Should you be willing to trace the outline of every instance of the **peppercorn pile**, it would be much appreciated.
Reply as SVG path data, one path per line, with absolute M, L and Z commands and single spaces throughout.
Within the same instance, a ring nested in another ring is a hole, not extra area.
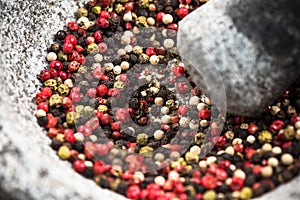
M 179 21 L 189 13 L 201 5 L 200 1 L 189 1 L 141 0 L 137 1 L 117 0 L 112 4 L 108 1 L 103 0 L 99 2 L 91 1 L 77 11 L 77 21 L 68 22 L 66 29 L 57 32 L 54 43 L 50 46 L 46 57 L 49 62 L 49 68 L 41 71 L 39 77 L 44 86 L 36 96 L 38 123 L 47 129 L 48 135 L 52 140 L 51 145 L 61 159 L 70 161 L 77 172 L 88 178 L 92 179 L 103 188 L 107 188 L 133 199 L 248 199 L 264 194 L 284 182 L 291 180 L 299 172 L 300 123 L 299 110 L 300 84 L 296 84 L 260 117 L 252 119 L 228 115 L 224 118 L 212 105 L 210 101 L 193 82 L 185 69 L 185 64 L 180 60 L 176 46 L 176 33 Z

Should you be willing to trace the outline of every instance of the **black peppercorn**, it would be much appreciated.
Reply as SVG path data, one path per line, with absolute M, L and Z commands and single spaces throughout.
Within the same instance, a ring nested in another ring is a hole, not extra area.
M 60 30 L 56 33 L 55 38 L 60 41 L 64 40 L 67 35 L 66 31 L 62 30 Z

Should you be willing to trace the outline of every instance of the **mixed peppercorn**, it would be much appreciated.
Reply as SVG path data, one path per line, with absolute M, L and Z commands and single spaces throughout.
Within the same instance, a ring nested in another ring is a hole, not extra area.
M 36 96 L 38 107 L 36 114 L 39 124 L 47 129 L 48 135 L 52 140 L 51 147 L 58 152 L 59 157 L 72 163 L 74 170 L 86 177 L 94 180 L 99 186 L 113 190 L 131 199 L 157 199 L 161 200 L 190 199 L 204 200 L 225 199 L 248 199 L 259 196 L 290 180 L 299 173 L 300 165 L 299 159 L 300 151 L 300 85 L 298 81 L 258 118 L 247 118 L 229 115 L 222 116 L 190 78 L 185 65 L 180 59 L 176 45 L 176 33 L 179 21 L 206 1 L 199 0 L 117 0 L 113 2 L 108 0 L 90 1 L 77 11 L 77 20 L 68 23 L 66 28 L 57 32 L 54 43 L 50 46 L 46 57 L 49 62 L 49 68 L 41 71 L 39 77 L 44 86 Z

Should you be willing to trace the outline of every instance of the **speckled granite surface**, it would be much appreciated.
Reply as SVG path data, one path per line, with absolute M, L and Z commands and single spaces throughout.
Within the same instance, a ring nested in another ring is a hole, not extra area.
M 74 172 L 69 163 L 59 160 L 55 153 L 49 146 L 50 141 L 43 130 L 38 125 L 35 118 L 34 113 L 35 108 L 34 97 L 39 88 L 40 84 L 36 77 L 40 70 L 46 66 L 45 59 L 45 51 L 53 39 L 53 35 L 60 29 L 62 29 L 68 18 L 73 17 L 73 12 L 76 11 L 77 5 L 76 1 L 64 0 L 60 1 L 50 0 L 28 0 L 22 1 L 12 0 L 0 1 L 0 40 L 1 46 L 0 51 L 1 55 L 0 64 L 0 142 L 0 187 L 2 190 L 0 197 L 1 200 L 9 199 L 28 200 L 69 200 L 123 199 L 125 198 L 107 190 L 103 190 L 91 181 L 84 178 Z
M 227 111 L 234 114 L 248 116 L 252 117 L 264 111 L 294 80 L 300 76 L 300 28 L 299 15 L 300 2 L 296 1 L 280 0 L 273 2 L 266 0 L 212 0 L 196 11 L 187 16 L 180 24 L 178 39 L 179 49 L 182 57 L 189 61 L 197 69 L 191 73 L 192 75 L 201 74 L 203 79 L 209 87 L 211 95 L 215 95 L 215 104 L 223 104 L 224 98 L 223 89 L 225 86 L 227 105 Z
M 62 28 L 68 18 L 72 17 L 77 5 L 76 1 L 66 0 L 59 1 L 51 0 L 25 0 L 21 1 L 13 0 L 0 0 L 0 41 L 1 45 L 0 52 L 0 161 L 0 199 L 5 200 L 9 199 L 26 200 L 96 200 L 100 199 L 107 200 L 111 199 L 116 200 L 125 198 L 106 190 L 102 190 L 91 181 L 84 178 L 74 172 L 69 163 L 59 160 L 55 153 L 49 146 L 50 141 L 47 137 L 45 132 L 37 125 L 34 113 L 35 108 L 34 97 L 39 89 L 40 84 L 36 77 L 40 70 L 46 66 L 44 57 L 45 51 L 50 44 L 56 31 Z M 267 194 L 263 199 L 297 199 L 300 195 L 298 189 L 300 185 L 300 178 L 297 178 L 291 183 L 280 188 L 274 193 Z

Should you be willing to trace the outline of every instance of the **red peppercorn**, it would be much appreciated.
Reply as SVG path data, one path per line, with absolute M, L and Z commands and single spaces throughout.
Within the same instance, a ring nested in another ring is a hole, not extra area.
M 130 118 L 129 111 L 128 113 L 127 109 L 123 108 L 119 108 L 116 112 L 116 119 L 121 122 L 124 123 L 128 122 Z
M 225 181 L 228 177 L 228 176 L 227 172 L 223 169 L 218 168 L 217 170 L 216 168 L 216 177 L 218 180 Z
M 237 143 L 233 145 L 233 147 L 236 153 L 237 152 L 242 153 L 244 149 L 244 145 L 239 143 Z
M 156 21 L 161 22 L 162 22 L 162 19 L 165 14 L 164 12 L 160 12 L 158 13 L 157 13 L 156 17 Z
M 121 137 L 121 133 L 118 131 L 113 131 L 112 133 L 112 137 L 115 139 L 119 139 Z
M 97 90 L 94 88 L 90 88 L 87 90 L 87 94 L 89 98 L 95 98 L 97 93 Z
M 199 111 L 198 115 L 200 119 L 209 119 L 211 116 L 211 111 L 207 109 L 203 109 Z
M 81 98 L 81 95 L 78 93 L 70 93 L 70 95 L 69 96 L 72 101 L 72 102 L 76 103 L 80 102 Z
M 76 160 L 75 162 L 74 160 L 73 166 L 74 170 L 80 173 L 83 173 L 86 168 L 86 164 L 85 166 L 84 161 L 80 160 Z
M 146 50 L 146 54 L 149 56 L 156 55 L 155 48 L 153 47 L 148 47 Z
M 105 113 L 105 115 L 104 113 L 101 119 L 101 124 L 105 125 L 109 125 L 113 122 L 111 116 L 109 114 Z
M 227 138 L 223 135 L 218 137 L 217 138 L 217 144 L 216 142 L 217 147 L 222 148 L 224 147 L 227 142 Z
M 68 28 L 72 31 L 76 31 L 80 28 L 79 27 L 77 23 L 73 21 L 74 22 L 69 22 L 67 25 Z
M 68 74 L 64 71 L 59 71 L 59 77 L 63 80 L 67 79 L 68 78 Z
M 77 71 L 80 66 L 80 63 L 76 61 L 73 61 L 68 64 L 68 69 L 71 71 L 69 72 L 73 72 Z
M 184 7 L 180 7 L 177 12 L 177 15 L 181 18 L 183 18 L 188 15 L 189 11 L 188 8 Z
M 47 87 L 45 87 L 41 89 L 41 93 L 46 96 L 49 97 L 53 96 L 52 95 L 52 91 L 51 88 Z
M 141 190 L 139 186 L 137 185 L 133 185 L 129 187 L 126 192 L 126 196 L 131 199 L 139 199 L 141 196 Z
M 63 69 L 63 63 L 61 61 L 55 60 L 53 61 L 51 61 L 49 66 L 51 70 L 52 69 L 61 70 Z
M 230 184 L 230 188 L 234 191 L 240 191 L 244 186 L 244 180 L 242 178 L 238 177 L 233 177 L 231 182 Z
M 120 91 L 116 88 L 110 88 L 107 93 L 108 96 L 118 98 L 120 97 Z
M 56 137 L 58 133 L 61 133 L 61 129 L 55 128 L 50 128 L 48 131 L 48 135 L 51 139 L 52 138 Z
M 93 131 L 91 127 L 85 125 L 83 130 L 81 131 L 84 136 L 90 136 L 91 135 Z
M 102 42 L 103 38 L 102 33 L 101 35 L 101 31 L 96 31 L 93 35 L 94 38 L 96 43 L 98 43 Z
M 66 36 L 64 40 L 64 43 L 69 43 L 73 45 L 74 47 L 77 43 L 77 38 L 73 35 L 70 34 Z
M 54 128 L 56 126 L 58 119 L 55 117 L 50 113 L 47 114 L 48 119 L 48 123 L 46 127 L 47 128 Z
M 178 114 L 183 115 L 187 113 L 188 111 L 188 106 L 186 105 L 182 105 L 180 106 L 179 106 L 178 110 Z
M 205 175 L 207 176 L 203 176 L 201 179 L 201 180 L 203 187 L 205 187 L 207 189 L 215 189 L 217 186 L 217 182 L 218 180 L 214 177 L 210 175 Z
M 124 6 L 126 11 L 132 11 L 134 8 L 134 3 L 132 2 L 127 2 Z
M 58 74 L 57 70 L 53 69 L 50 69 L 50 72 L 51 78 L 55 78 L 59 75 Z
M 80 53 L 84 52 L 84 48 L 82 46 L 78 45 L 77 46 L 76 44 L 75 49 L 78 53 Z
M 277 131 L 281 130 L 284 126 L 285 125 L 283 121 L 279 120 L 276 120 L 270 125 L 269 130 L 272 131 Z
M 70 54 L 73 49 L 73 45 L 70 43 L 64 43 L 63 47 L 62 45 L 62 51 L 63 49 L 64 53 L 67 53 L 68 54 L 69 52 Z
M 300 116 L 296 115 L 294 115 L 292 116 L 290 121 L 292 122 L 290 123 L 294 125 L 297 121 L 300 121 Z
M 100 53 L 105 53 L 106 52 L 108 48 L 106 43 L 102 42 L 98 44 L 99 52 Z
M 49 112 L 48 111 L 49 108 L 48 103 L 44 102 L 40 102 L 38 105 L 38 109 L 41 109 L 45 111 L 45 112 Z
M 99 0 L 100 4 L 102 7 L 106 7 L 110 6 L 113 2 L 113 0 Z
M 86 60 L 84 55 L 83 54 L 79 54 L 76 58 L 75 56 L 75 61 L 79 62 L 80 64 L 84 64 Z
M 40 80 L 44 82 L 52 77 L 51 76 L 50 70 L 42 70 L 40 73 L 39 78 L 42 79 Z
M 178 92 L 178 93 L 183 94 L 181 93 L 186 93 L 187 92 L 189 88 L 188 85 L 183 82 L 179 82 L 176 87 Z
M 175 76 L 180 77 L 178 76 L 183 76 L 184 74 L 184 67 L 182 66 L 176 66 L 172 68 L 172 71 Z
M 66 141 L 72 144 L 75 143 L 76 139 L 74 135 L 74 132 L 70 129 L 65 129 L 64 132 L 64 134 Z
M 175 31 L 178 31 L 178 25 L 174 23 L 170 24 L 166 27 L 169 29 L 171 29 Z
M 108 11 L 104 10 L 102 10 L 99 15 L 101 18 L 105 18 L 106 19 L 110 18 L 110 13 Z
M 250 123 L 248 127 L 248 132 L 251 134 L 255 134 L 259 129 L 259 127 L 253 123 Z
M 104 29 L 109 27 L 109 21 L 105 18 L 99 17 L 96 22 L 96 25 L 100 27 L 100 28 L 104 28 Z
M 97 85 L 96 91 L 97 89 L 97 95 L 101 97 L 105 96 L 106 95 L 108 91 L 108 87 L 106 85 L 102 84 L 101 83 L 98 87 Z
M 35 98 L 37 103 L 43 102 L 47 100 L 48 98 L 49 97 L 45 94 L 41 92 L 39 93 L 37 93 Z
M 68 97 L 63 96 L 62 99 L 62 104 L 63 108 L 70 108 L 72 105 L 72 100 Z
M 229 160 L 223 160 L 219 162 L 218 165 L 219 167 L 225 170 L 226 170 L 230 167 L 231 163 Z

